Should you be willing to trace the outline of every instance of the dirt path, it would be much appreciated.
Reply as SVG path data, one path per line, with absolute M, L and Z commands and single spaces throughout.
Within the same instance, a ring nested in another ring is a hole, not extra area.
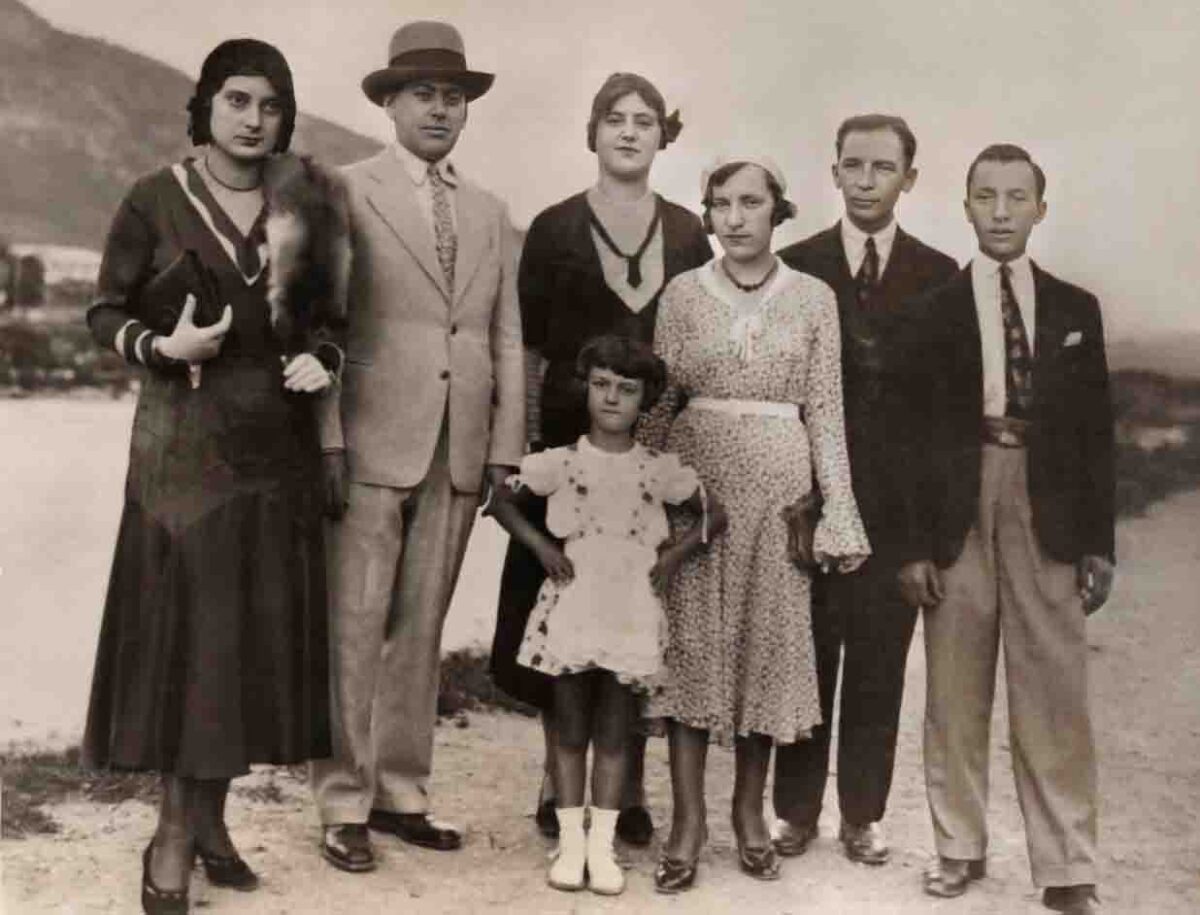
M 249 896 L 211 888 L 201 876 L 192 882 L 196 906 L 229 913 L 520 912 L 724 912 L 751 908 L 758 913 L 1045 913 L 1029 881 L 1021 822 L 1013 790 L 1002 704 L 994 728 L 989 876 L 958 901 L 934 901 L 922 895 L 918 878 L 932 844 L 920 771 L 919 731 L 924 675 L 919 636 L 911 660 L 895 786 L 887 827 L 895 851 L 891 866 L 873 870 L 849 864 L 837 851 L 835 805 L 826 807 L 820 840 L 806 857 L 786 861 L 782 881 L 758 884 L 737 872 L 727 813 L 733 761 L 725 751 L 711 753 L 709 781 L 711 837 L 696 890 L 677 898 L 657 896 L 651 886 L 655 849 L 628 852 L 629 890 L 619 899 L 555 892 L 544 885 L 545 843 L 537 836 L 529 815 L 536 788 L 541 738 L 534 721 L 504 714 L 473 714 L 467 729 L 444 724 L 438 735 L 435 793 L 439 815 L 467 826 L 467 847 L 457 855 L 425 852 L 379 837 L 380 869 L 370 876 L 347 876 L 322 863 L 316 852 L 317 827 L 304 785 L 286 772 L 261 772 L 237 784 L 230 824 L 244 854 L 264 876 L 264 888 Z M 1194 913 L 1200 907 L 1200 647 L 1200 492 L 1175 498 L 1119 529 L 1121 571 L 1113 601 L 1091 624 L 1093 697 L 1101 763 L 1102 892 L 1106 913 Z M 136 912 L 138 854 L 153 826 L 153 810 L 135 801 L 112 807 L 72 802 L 53 809 L 61 834 L 0 843 L 3 913 Z M 651 805 L 660 823 L 670 810 L 664 745 L 655 740 L 648 765 Z

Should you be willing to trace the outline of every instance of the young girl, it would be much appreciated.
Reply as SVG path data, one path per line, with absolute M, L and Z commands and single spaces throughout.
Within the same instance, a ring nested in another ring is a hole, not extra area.
M 651 690 L 661 670 L 666 621 L 659 596 L 684 560 L 725 527 L 724 509 L 705 495 L 696 473 L 672 455 L 657 453 L 634 442 L 633 429 L 640 412 L 653 404 L 665 387 L 666 367 L 645 343 L 610 335 L 591 339 L 580 352 L 576 370 L 585 384 L 590 430 L 574 444 L 528 455 L 492 506 L 497 520 L 540 559 L 548 576 L 529 619 L 517 661 L 554 677 L 554 712 L 558 735 L 555 777 L 558 789 L 559 846 L 547 878 L 552 887 L 567 890 L 582 889 L 586 876 L 592 892 L 615 895 L 624 889 L 624 877 L 613 856 L 612 843 L 626 768 L 626 747 L 637 716 L 636 692 Z M 563 545 L 545 536 L 524 518 L 518 506 L 523 489 L 548 498 L 547 528 Z M 689 507 L 701 520 L 671 541 L 664 503 Z M 588 742 L 593 746 L 591 827 L 585 838 L 583 805 Z

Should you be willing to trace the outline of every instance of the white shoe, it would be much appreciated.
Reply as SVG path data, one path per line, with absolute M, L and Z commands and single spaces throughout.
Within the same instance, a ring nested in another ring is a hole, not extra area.
M 592 807 L 591 812 L 591 820 L 587 838 L 587 864 L 589 888 L 595 893 L 605 895 L 617 895 L 623 892 L 625 885 L 624 873 L 614 857 L 613 842 L 618 810 Z
M 560 890 L 571 891 L 581 890 L 585 884 L 584 874 L 586 859 L 585 834 L 583 824 L 584 807 L 574 807 L 572 808 L 558 808 L 557 813 L 560 830 L 558 847 L 555 851 L 547 879 L 550 886 Z

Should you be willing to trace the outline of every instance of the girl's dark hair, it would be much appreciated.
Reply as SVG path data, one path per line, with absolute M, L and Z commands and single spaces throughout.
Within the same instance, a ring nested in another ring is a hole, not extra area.
M 656 113 L 660 128 L 660 139 L 659 148 L 663 149 L 677 138 L 683 127 L 678 110 L 667 115 L 665 102 L 661 93 L 649 80 L 639 74 L 619 72 L 609 76 L 594 97 L 587 127 L 587 144 L 590 151 L 595 152 L 597 128 L 601 120 L 606 117 L 616 102 L 630 94 L 636 94 Z
M 252 38 L 240 38 L 223 41 L 206 57 L 193 95 L 187 104 L 188 118 L 188 133 L 194 145 L 202 145 L 211 142 L 211 122 L 212 100 L 228 78 L 234 76 L 260 76 L 266 78 L 280 98 L 283 110 L 283 117 L 274 152 L 283 152 L 288 149 L 294 129 L 297 111 L 291 72 L 281 52 L 270 44 Z
M 728 163 L 713 171 L 709 177 L 702 202 L 702 223 L 706 232 L 710 234 L 714 231 L 711 218 L 711 208 L 714 188 L 721 186 L 740 170 L 755 163 L 738 161 Z M 770 224 L 774 227 L 795 216 L 797 211 L 794 203 L 785 198 L 782 187 L 769 171 L 762 169 L 769 190 L 773 199 L 773 206 Z
M 628 378 L 641 379 L 644 383 L 641 410 L 647 410 L 655 404 L 666 388 L 667 372 L 665 362 L 655 354 L 649 345 L 633 338 L 612 334 L 606 334 L 589 339 L 579 352 L 576 362 L 576 376 L 582 391 L 586 391 L 586 383 L 592 368 L 606 369 Z

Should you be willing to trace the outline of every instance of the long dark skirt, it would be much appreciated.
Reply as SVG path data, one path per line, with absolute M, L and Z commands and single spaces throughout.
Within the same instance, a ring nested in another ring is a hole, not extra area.
M 131 770 L 150 770 L 195 778 L 227 778 L 246 773 L 251 763 L 289 764 L 330 755 L 326 575 L 318 486 L 319 456 L 309 403 L 282 392 L 278 367 L 252 362 L 206 364 L 201 388 L 192 392 L 181 378 L 147 378 L 135 418 L 125 507 L 118 535 L 96 660 L 83 751 L 86 764 Z

